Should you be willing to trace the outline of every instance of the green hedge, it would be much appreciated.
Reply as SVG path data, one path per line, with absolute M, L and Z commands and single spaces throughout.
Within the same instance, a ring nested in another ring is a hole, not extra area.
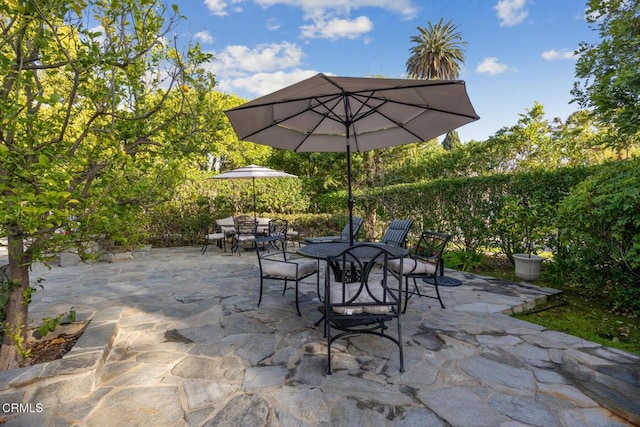
M 377 239 L 393 218 L 412 219 L 415 225 L 408 239 L 413 241 L 422 228 L 452 233 L 452 244 L 472 255 L 487 250 L 496 250 L 508 256 L 525 250 L 529 241 L 537 247 L 553 253 L 556 263 L 549 270 L 560 276 L 560 283 L 576 283 L 611 287 L 620 305 L 640 313 L 640 241 L 640 165 L 638 160 L 615 162 L 605 166 L 576 167 L 516 174 L 453 178 L 396 185 L 364 191 L 354 191 L 355 202 L 354 215 L 365 217 L 365 225 L 359 239 Z M 145 212 L 140 224 L 150 224 L 147 231 L 151 243 L 158 246 L 197 244 L 201 238 L 201 223 L 236 214 L 252 212 L 251 180 L 214 180 L 195 177 L 193 181 L 184 185 L 172 200 Z M 301 180 L 256 180 L 257 215 L 287 219 L 304 236 L 334 234 L 340 231 L 348 220 L 346 191 L 320 195 L 314 201 L 322 213 L 312 214 L 307 212 L 310 205 L 309 195 L 302 194 Z M 526 238 L 522 224 L 523 218 L 531 222 L 530 239 Z
M 629 310 L 636 315 L 640 315 L 640 160 L 614 162 L 603 166 L 593 176 L 577 185 L 573 192 L 561 202 L 558 211 L 558 222 L 561 246 L 557 258 L 564 274 L 571 282 L 583 284 L 613 294 L 616 305 L 622 310 Z
M 471 177 L 463 177 L 396 185 L 372 191 L 354 191 L 356 202 L 354 209 L 355 214 L 366 217 L 375 217 L 382 225 L 394 218 L 414 219 L 414 228 L 434 230 L 451 233 L 453 243 L 469 251 L 486 248 L 518 248 L 523 246 L 521 242 L 514 244 L 516 237 L 502 226 L 505 202 L 514 198 L 523 200 L 532 205 L 547 206 L 543 215 L 539 216 L 536 226 L 547 231 L 544 245 L 553 245 L 556 240 L 554 231 L 555 210 L 559 202 L 571 192 L 571 188 L 593 173 L 590 168 L 566 168 L 553 171 L 540 171 L 528 173 Z M 324 212 L 343 212 L 346 204 L 346 191 L 323 196 L 320 205 Z

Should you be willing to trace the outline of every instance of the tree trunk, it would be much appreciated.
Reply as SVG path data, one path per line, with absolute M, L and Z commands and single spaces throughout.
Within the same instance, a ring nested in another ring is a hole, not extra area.
M 7 329 L 5 330 L 2 344 L 0 348 L 0 371 L 19 367 L 20 356 L 14 340 L 11 336 L 19 329 L 24 343 L 26 343 L 27 324 L 28 316 L 28 302 L 24 303 L 24 295 L 28 295 L 29 281 L 29 274 L 27 258 L 24 248 L 24 240 L 22 237 L 8 236 L 8 243 L 9 273 L 8 276 L 9 282 L 15 285 L 9 286 L 6 310 L 6 319 Z

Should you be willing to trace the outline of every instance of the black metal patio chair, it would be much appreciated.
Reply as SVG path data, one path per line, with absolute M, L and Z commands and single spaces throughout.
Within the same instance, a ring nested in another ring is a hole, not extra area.
M 202 222 L 202 228 L 203 240 L 201 250 L 201 254 L 205 254 L 207 249 L 208 245 L 214 242 L 226 252 L 226 237 L 224 233 L 220 231 L 211 232 L 209 225 L 205 222 Z
M 340 235 L 328 236 L 308 237 L 304 239 L 305 243 L 312 244 L 318 243 L 337 242 L 349 242 L 350 240 L 349 223 L 347 223 L 343 229 Z M 359 231 L 363 224 L 363 218 L 359 217 L 353 217 L 353 227 L 352 227 L 354 239 L 358 235 Z
M 327 374 L 332 374 L 331 361 L 332 344 L 337 340 L 363 334 L 370 334 L 388 339 L 398 346 L 400 371 L 404 371 L 403 349 L 401 328 L 402 274 L 395 278 L 389 271 L 389 263 L 396 260 L 402 269 L 403 261 L 402 256 L 394 255 L 382 246 L 371 243 L 359 243 L 349 247 L 337 256 L 327 257 L 327 270 L 325 276 L 325 293 L 323 310 L 325 335 L 327 339 Z M 342 279 L 337 282 L 330 270 L 330 265 L 337 263 L 343 265 L 353 264 L 360 273 L 357 282 L 343 274 Z M 390 333 L 387 323 L 397 321 L 397 335 Z
M 438 280 L 443 268 L 443 255 L 447 244 L 452 236 L 448 234 L 424 230 L 421 234 L 419 240 L 411 250 L 409 257 L 405 257 L 402 264 L 397 260 L 393 260 L 390 264 L 390 269 L 392 274 L 397 277 L 404 276 L 405 284 L 405 304 L 403 312 L 406 312 L 408 302 L 411 296 L 416 295 L 423 297 L 433 298 L 438 300 L 442 308 L 445 308 L 439 289 Z M 420 292 L 420 286 L 433 286 L 435 289 L 435 296 Z M 413 280 L 413 289 L 409 291 L 409 279 Z M 419 285 L 417 279 L 430 279 L 427 281 L 421 280 Z
M 240 256 L 242 248 L 251 245 L 255 245 L 256 234 L 257 230 L 257 222 L 253 217 L 247 216 L 240 216 L 235 219 L 235 230 L 232 239 L 232 252 L 237 251 Z
M 402 220 L 394 219 L 389 225 L 382 238 L 381 243 L 387 244 L 393 246 L 406 247 L 407 236 L 413 224 L 413 220 Z
M 255 240 L 256 251 L 259 263 L 260 275 L 260 290 L 258 304 L 260 306 L 263 294 L 263 289 L 265 280 L 273 280 L 284 281 L 283 296 L 285 293 L 289 282 L 295 282 L 295 303 L 298 316 L 301 315 L 299 307 L 299 282 L 304 279 L 311 276 L 316 275 L 316 292 L 320 295 L 319 270 L 319 260 L 314 260 L 306 258 L 302 258 L 296 253 L 286 251 L 284 236 L 268 236 L 264 237 L 257 237 Z

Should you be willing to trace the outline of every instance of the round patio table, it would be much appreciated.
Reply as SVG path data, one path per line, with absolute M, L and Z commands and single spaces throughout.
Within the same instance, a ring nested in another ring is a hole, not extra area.
M 348 242 L 326 242 L 306 245 L 298 248 L 297 253 L 303 256 L 322 260 L 326 260 L 330 257 L 335 257 L 351 246 Z M 364 246 L 357 252 L 361 262 L 366 262 L 379 253 L 376 247 L 387 249 L 392 256 L 408 256 L 409 250 L 405 248 L 378 243 L 361 242 L 370 244 L 371 246 Z M 343 273 L 340 263 L 336 262 L 331 262 L 329 266 L 332 270 L 336 281 L 342 281 Z M 346 276 L 348 281 L 357 280 L 359 273 L 355 271 L 352 271 Z M 315 326 L 319 326 L 325 318 L 324 310 L 324 306 L 318 308 L 323 316 L 314 323 Z
M 300 247 L 297 251 L 298 254 L 317 259 L 325 260 L 329 257 L 333 257 L 338 255 L 351 246 L 348 242 L 328 242 L 312 244 Z M 361 261 L 365 262 L 379 253 L 376 248 L 386 249 L 393 256 L 405 257 L 409 253 L 408 249 L 401 247 L 388 245 L 381 243 L 362 242 L 372 246 L 369 247 L 365 246 L 358 250 L 358 254 Z M 337 263 L 331 263 L 330 267 L 332 268 L 335 277 L 337 281 L 342 281 L 342 270 Z
M 323 243 L 317 243 L 300 247 L 297 251 L 300 255 L 318 259 L 325 259 L 330 256 L 337 256 L 351 245 L 347 242 L 325 242 Z M 364 242 L 360 243 L 366 243 L 373 246 L 369 250 L 372 257 L 376 253 L 375 246 L 390 251 L 388 252 L 394 256 L 406 256 L 410 252 L 406 248 L 388 245 L 382 243 Z M 367 250 L 363 248 L 362 256 L 366 258 Z

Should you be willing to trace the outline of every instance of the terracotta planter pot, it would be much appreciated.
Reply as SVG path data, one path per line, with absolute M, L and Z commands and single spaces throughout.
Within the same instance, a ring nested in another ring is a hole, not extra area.
M 539 278 L 541 271 L 542 263 L 544 258 L 536 255 L 520 254 L 513 254 L 513 260 L 514 258 L 516 276 L 526 281 L 534 281 Z

